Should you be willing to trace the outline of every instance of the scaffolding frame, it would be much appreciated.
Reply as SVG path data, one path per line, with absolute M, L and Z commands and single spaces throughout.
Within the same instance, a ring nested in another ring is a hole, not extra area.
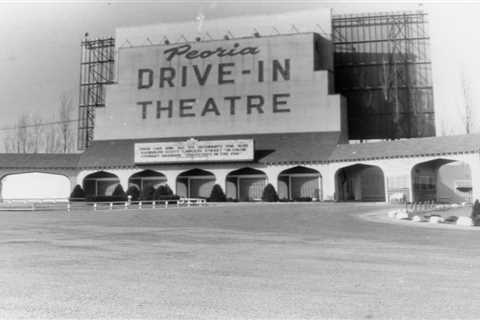
M 336 92 L 347 96 L 349 117 L 349 133 L 351 139 L 387 139 L 408 138 L 435 135 L 432 83 L 427 14 L 422 11 L 403 12 L 332 15 L 332 38 L 334 45 L 335 56 Z
M 90 145 L 94 137 L 95 115 L 96 108 L 105 107 L 105 86 L 114 82 L 114 77 L 115 40 L 111 37 L 91 40 L 86 37 L 81 43 L 80 81 L 79 100 L 78 147 L 79 150 L 84 150 Z

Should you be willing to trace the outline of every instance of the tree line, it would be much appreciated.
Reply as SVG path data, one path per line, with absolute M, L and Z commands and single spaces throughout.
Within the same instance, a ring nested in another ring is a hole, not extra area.
M 57 116 L 46 119 L 37 114 L 35 115 L 20 115 L 13 128 L 7 133 L 3 139 L 3 152 L 8 153 L 70 153 L 76 151 L 76 127 L 77 121 L 74 120 L 74 109 L 72 99 L 63 94 L 60 99 L 60 103 L 57 112 Z

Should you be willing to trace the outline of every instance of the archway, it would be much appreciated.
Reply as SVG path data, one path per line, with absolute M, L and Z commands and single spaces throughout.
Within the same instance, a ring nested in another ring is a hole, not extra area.
M 321 175 L 317 170 L 301 166 L 298 166 L 284 170 L 280 173 L 278 179 L 278 194 L 280 199 L 293 200 L 311 200 L 315 201 L 321 199 L 321 188 L 320 190 Z
M 266 184 L 267 178 L 266 174 L 263 171 L 247 167 L 240 169 L 236 170 L 229 173 L 226 178 L 226 197 L 234 200 L 245 201 L 252 201 L 261 200 L 262 194 Z
M 176 185 L 177 194 L 181 197 L 194 198 L 208 198 L 215 183 L 216 178 L 214 174 L 208 171 L 196 168 L 184 172 L 180 174 L 177 178 Z
M 147 169 L 136 173 L 131 175 L 128 182 L 129 186 L 135 186 L 140 192 L 144 190 L 149 187 L 158 188 L 161 184 L 166 184 L 167 180 L 166 176 L 159 172 Z
M 446 159 L 434 159 L 434 160 L 423 162 L 415 165 L 412 169 L 411 173 L 413 201 L 417 202 L 422 201 L 431 201 L 447 203 L 468 202 L 472 202 L 472 192 L 471 173 L 469 165 L 461 161 Z
M 385 183 L 383 171 L 378 166 L 359 164 L 354 165 L 342 168 L 337 171 L 335 176 L 336 188 L 336 201 L 385 201 Z
M 67 198 L 69 197 L 71 185 L 69 180 L 66 176 L 55 174 L 36 172 L 32 172 L 28 173 L 9 174 L 1 179 L 1 194 L 3 199 L 36 199 L 59 198 Z
M 83 188 L 86 196 L 111 196 L 115 188 L 120 182 L 119 178 L 114 174 L 104 171 L 100 171 L 87 175 L 83 180 Z

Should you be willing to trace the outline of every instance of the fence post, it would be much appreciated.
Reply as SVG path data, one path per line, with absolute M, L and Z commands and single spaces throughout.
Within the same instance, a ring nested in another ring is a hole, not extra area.
M 67 212 L 70 212 L 71 210 L 71 203 L 69 202 L 67 202 Z
M 165 208 L 168 208 L 168 200 L 165 200 Z
M 124 209 L 128 209 L 128 201 L 126 201 L 124 205 Z
M 97 205 L 96 201 L 93 205 L 93 210 L 96 211 L 97 209 Z
M 113 210 L 113 202 L 110 202 L 109 205 L 109 210 Z
M 138 208 L 141 209 L 142 209 L 142 201 L 139 201 Z
M 153 201 L 152 204 L 152 209 L 155 209 L 156 207 L 156 201 Z

